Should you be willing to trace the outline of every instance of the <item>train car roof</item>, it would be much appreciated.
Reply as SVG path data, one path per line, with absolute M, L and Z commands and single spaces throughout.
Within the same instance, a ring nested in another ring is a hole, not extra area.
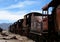
M 18 19 L 20 20 L 16 20 L 19 21 L 24 20 L 22 19 Z
M 23 21 L 23 19 L 20 19 L 15 22 L 13 23 L 16 23 L 20 21 Z
M 32 12 L 27 14 L 24 16 L 29 15 L 35 14 L 33 15 L 35 16 L 47 16 L 47 14 L 43 14 L 38 12 Z M 48 15 L 49 15 L 49 14 L 48 13 Z

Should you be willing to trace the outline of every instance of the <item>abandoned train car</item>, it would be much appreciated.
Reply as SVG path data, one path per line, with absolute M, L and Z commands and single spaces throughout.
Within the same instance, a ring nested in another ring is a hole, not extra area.
M 29 13 L 25 15 L 24 14 L 24 19 L 21 21 L 19 20 L 10 26 L 10 32 L 11 30 L 14 34 L 15 33 L 26 36 L 29 38 L 33 39 L 34 41 L 36 39 L 34 35 L 37 35 L 35 36 L 39 35 L 40 37 L 40 34 L 45 34 L 43 33 L 47 34 L 48 32 L 48 15 L 39 13 L 37 12 L 33 12 Z M 49 14 L 49 16 L 50 16 L 50 15 Z M 13 28 L 14 28 L 14 29 L 13 30 Z
M 47 31 L 48 29 L 48 19 L 47 15 L 44 15 L 40 13 L 36 12 L 31 12 L 33 13 L 29 13 L 24 16 L 23 27 L 24 28 L 28 29 L 29 33 L 31 31 L 40 33 L 42 30 L 40 29 L 43 29 L 43 31 Z
M 9 27 L 9 31 L 16 34 L 20 34 L 21 36 L 22 32 L 21 29 L 22 31 L 22 25 L 23 19 L 19 19 L 19 20 L 15 22 L 11 25 Z
M 49 8 L 52 7 L 51 20 L 51 22 L 49 18 L 48 20 L 49 26 L 48 24 L 49 32 L 48 30 L 49 34 L 49 38 L 51 42 L 57 41 L 56 42 L 59 40 L 60 40 L 60 0 L 53 0 L 49 3 L 47 4 L 49 5 L 47 5 L 42 8 L 44 12 L 45 11 L 49 11 Z
M 47 34 L 45 35 L 48 35 L 48 16 L 51 17 L 51 15 L 43 14 L 36 12 L 31 12 L 33 13 L 29 13 L 24 16 L 25 17 L 24 20 L 25 23 L 23 23 L 23 27 L 26 28 L 24 32 L 26 33 L 26 35 L 24 34 L 26 36 L 34 40 L 40 39 L 40 37 L 39 36 Z

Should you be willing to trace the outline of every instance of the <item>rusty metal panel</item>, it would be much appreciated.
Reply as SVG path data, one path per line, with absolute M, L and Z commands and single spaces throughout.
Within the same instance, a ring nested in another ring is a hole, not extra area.
M 36 16 L 32 15 L 31 18 L 31 31 L 41 33 L 41 31 L 47 30 L 48 30 L 48 21 L 47 16 L 43 16 L 43 18 L 42 20 L 42 16 Z M 42 23 L 42 21 L 43 21 L 43 22 Z M 42 30 L 42 29 L 43 29 L 44 30 Z

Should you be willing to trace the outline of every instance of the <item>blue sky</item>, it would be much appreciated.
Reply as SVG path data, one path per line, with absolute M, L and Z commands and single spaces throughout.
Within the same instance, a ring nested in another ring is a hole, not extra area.
M 31 12 L 40 12 L 41 13 L 43 5 L 44 6 L 52 0 L 0 0 L 0 23 L 12 23 L 22 18 L 23 18 L 24 15 Z

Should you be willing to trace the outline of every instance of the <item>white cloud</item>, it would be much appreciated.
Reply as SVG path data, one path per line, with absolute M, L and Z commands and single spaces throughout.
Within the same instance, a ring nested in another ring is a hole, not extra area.
M 40 3 L 36 1 L 22 1 L 24 2 L 19 2 L 15 4 L 13 4 L 5 8 L 2 9 L 6 9 L 17 8 L 23 8 L 30 5 L 36 4 Z
M 0 20 L 6 20 L 14 22 L 22 18 L 23 18 L 25 12 L 21 13 L 22 12 L 15 12 L 15 13 L 4 10 L 1 11 L 0 9 Z
M 31 10 L 31 12 L 37 12 L 42 13 L 42 10 Z

